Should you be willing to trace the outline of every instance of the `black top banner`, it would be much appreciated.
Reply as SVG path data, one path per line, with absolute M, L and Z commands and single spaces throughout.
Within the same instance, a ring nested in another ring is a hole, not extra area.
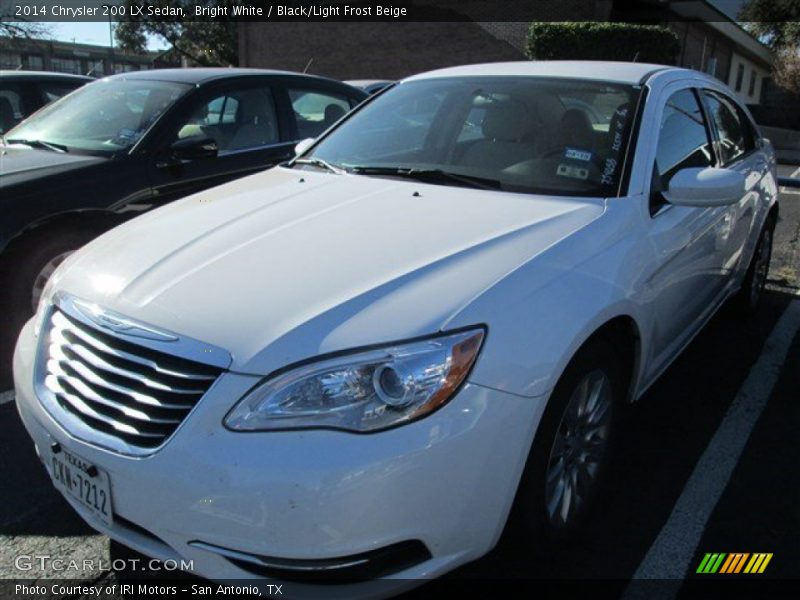
M 735 20 L 744 0 L 383 0 L 329 0 L 325 1 L 287 0 L 280 2 L 265 0 L 0 0 L 0 20 L 11 21 L 61 22 L 142 20 L 153 21 L 203 21 L 266 22 L 295 21 L 402 22 L 458 22 L 605 21 L 609 19 L 649 23 L 669 21 L 726 21 Z

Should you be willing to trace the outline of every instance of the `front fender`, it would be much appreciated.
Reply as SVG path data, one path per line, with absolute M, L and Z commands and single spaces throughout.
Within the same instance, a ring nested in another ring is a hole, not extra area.
M 643 288 L 640 274 L 646 271 L 644 267 L 652 256 L 652 249 L 643 238 L 631 234 L 632 230 L 625 222 L 614 225 L 601 219 L 532 260 L 480 296 L 447 324 L 449 329 L 482 321 L 488 324 L 488 332 L 484 347 L 470 377 L 472 382 L 507 392 L 532 397 L 549 393 L 578 349 L 605 324 L 617 317 L 628 317 L 634 321 L 639 334 L 638 359 L 647 355 L 652 319 L 643 308 Z M 641 360 L 636 360 L 636 379 L 644 367 Z M 592 257 L 578 265 L 574 257 Z M 636 215 L 629 210 L 631 227 Z

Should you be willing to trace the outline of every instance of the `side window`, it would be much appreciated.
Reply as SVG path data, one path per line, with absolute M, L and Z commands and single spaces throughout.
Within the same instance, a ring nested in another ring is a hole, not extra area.
M 289 88 L 288 92 L 293 111 L 293 115 L 296 123 L 299 139 L 315 138 L 343 116 L 350 110 L 350 103 L 347 97 L 337 94 L 299 88 Z
M 78 86 L 61 84 L 59 83 L 46 83 L 41 83 L 39 87 L 42 100 L 45 104 L 52 102 L 73 91 Z
M 686 89 L 675 93 L 667 100 L 661 120 L 657 147 L 654 180 L 654 189 L 661 191 L 666 190 L 673 175 L 683 168 L 712 166 L 715 162 L 707 126 L 697 98 L 692 90 Z
M 12 84 L 13 85 L 3 87 L 0 91 L 0 133 L 6 132 L 20 122 L 24 116 L 22 100 L 22 92 L 19 86 Z
M 740 111 L 732 100 L 713 92 L 705 92 L 704 94 L 710 117 L 714 123 L 718 134 L 721 158 L 723 164 L 727 164 L 755 147 L 752 129 L 743 123 Z
M 221 153 L 256 148 L 280 142 L 278 121 L 273 94 L 269 88 L 252 88 L 243 90 L 231 91 L 220 94 L 198 106 L 178 130 L 177 139 L 183 139 L 196 136 L 212 138 L 216 141 Z

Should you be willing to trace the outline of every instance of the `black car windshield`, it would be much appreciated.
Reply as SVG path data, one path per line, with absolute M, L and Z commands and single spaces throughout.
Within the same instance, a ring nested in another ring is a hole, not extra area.
M 50 147 L 98 153 L 111 153 L 130 148 L 173 103 L 192 87 L 172 82 L 114 79 L 104 79 L 88 85 L 46 107 L 4 135 L 8 143 L 24 143 L 41 147 Z
M 308 169 L 316 158 L 334 167 L 365 175 L 409 177 L 434 183 L 489 188 L 511 191 L 565 195 L 616 196 L 639 89 L 631 85 L 562 78 L 521 77 L 460 77 L 403 82 L 369 103 L 327 136 L 301 162 Z

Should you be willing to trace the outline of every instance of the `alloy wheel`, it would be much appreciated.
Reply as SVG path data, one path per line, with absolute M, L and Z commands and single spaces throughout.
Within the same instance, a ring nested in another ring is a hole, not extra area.
M 600 465 L 608 445 L 613 405 L 613 395 L 610 380 L 604 371 L 596 370 L 586 375 L 578 384 L 572 394 L 559 424 L 546 468 L 545 499 L 547 515 L 553 527 L 558 528 L 571 524 L 584 507 L 588 498 L 595 486 Z

